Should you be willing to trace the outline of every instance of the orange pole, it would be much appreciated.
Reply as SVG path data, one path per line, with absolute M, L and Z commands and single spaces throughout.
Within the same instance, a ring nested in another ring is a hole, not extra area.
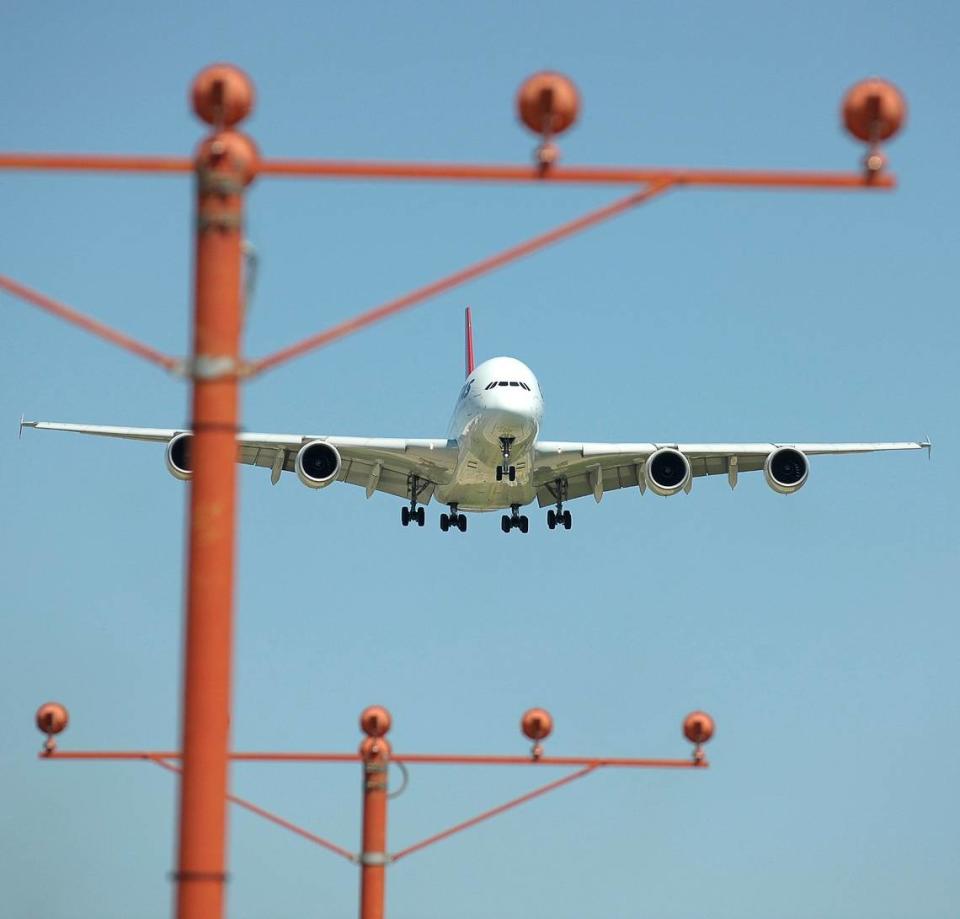
M 388 774 L 390 754 L 389 743 L 383 738 L 371 737 L 364 743 L 361 751 L 363 759 L 363 801 L 360 897 L 360 919 L 383 919 L 385 910 L 385 871 L 388 860 L 387 847 L 387 830 Z
M 252 144 L 240 135 L 220 131 L 203 141 L 196 156 L 197 187 L 194 339 L 190 371 L 193 381 L 191 458 L 193 469 L 189 508 L 188 559 L 182 722 L 183 775 L 180 785 L 179 836 L 176 906 L 178 919 L 216 919 L 223 915 L 226 862 L 226 834 L 231 676 L 235 498 L 236 431 L 238 424 L 238 384 L 236 372 L 241 330 L 244 186 L 253 176 Z

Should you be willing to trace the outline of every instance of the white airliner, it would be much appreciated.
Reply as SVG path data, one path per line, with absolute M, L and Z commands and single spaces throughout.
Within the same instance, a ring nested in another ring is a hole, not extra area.
M 591 493 L 598 503 L 605 492 L 632 486 L 664 497 L 690 491 L 694 477 L 723 474 L 735 488 L 739 472 L 762 471 L 769 486 L 782 495 L 798 491 L 808 481 L 808 456 L 927 449 L 931 442 L 773 444 L 769 443 L 593 443 L 540 441 L 539 436 L 545 403 L 533 371 L 514 357 L 496 357 L 474 367 L 470 308 L 466 312 L 466 378 L 455 407 L 447 438 L 407 439 L 256 433 L 238 433 L 238 462 L 270 469 L 272 484 L 278 483 L 282 472 L 293 472 L 307 488 L 321 489 L 338 480 L 364 488 L 368 499 L 377 490 L 408 500 L 401 513 L 402 525 L 425 525 L 424 506 L 433 498 L 450 508 L 440 515 L 440 529 L 467 531 L 467 513 L 510 509 L 501 519 L 502 532 L 528 531 L 528 518 L 519 511 L 536 499 L 541 507 L 548 506 L 547 527 L 571 529 L 572 518 L 564 503 Z M 166 468 L 176 479 L 190 479 L 190 430 L 97 426 L 20 420 L 23 427 L 166 443 Z

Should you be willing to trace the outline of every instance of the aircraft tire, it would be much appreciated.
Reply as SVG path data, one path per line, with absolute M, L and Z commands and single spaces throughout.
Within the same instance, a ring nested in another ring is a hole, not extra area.
M 442 532 L 447 532 L 449 529 L 449 516 L 445 513 L 440 514 L 440 527 Z
M 419 507 L 416 512 L 416 520 L 419 527 L 423 527 L 425 523 L 425 512 L 423 507 Z
M 403 526 L 406 527 L 409 525 L 411 517 L 409 508 L 405 506 L 401 510 L 401 521 Z
M 528 531 L 529 524 L 527 515 L 524 515 L 519 517 L 519 526 L 522 533 L 526 534 Z
M 571 511 L 567 510 L 562 513 L 563 521 L 563 525 L 566 530 L 570 530 L 572 527 L 572 517 L 570 512 Z
M 550 530 L 555 530 L 557 523 L 557 517 L 556 513 L 553 509 L 549 509 L 547 515 L 547 525 Z
M 465 533 L 467 529 L 467 519 L 464 514 L 459 514 L 457 520 L 457 525 L 461 533 Z
M 511 518 L 507 515 L 503 515 L 501 519 L 501 528 L 504 533 L 509 533 L 511 529 Z

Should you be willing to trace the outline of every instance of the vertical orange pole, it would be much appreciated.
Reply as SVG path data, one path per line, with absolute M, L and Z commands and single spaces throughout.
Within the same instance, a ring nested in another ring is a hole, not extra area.
M 235 517 L 236 432 L 238 424 L 238 361 L 242 317 L 242 254 L 244 189 L 255 170 L 255 151 L 251 142 L 241 135 L 224 130 L 224 103 L 232 98 L 227 77 L 208 81 L 207 95 L 198 102 L 198 89 L 195 83 L 194 103 L 201 115 L 200 102 L 209 101 L 216 130 L 202 142 L 195 156 L 197 183 L 194 341 L 190 371 L 193 380 L 190 508 L 182 712 L 183 773 L 180 785 L 179 840 L 176 907 L 178 919 L 216 919 L 223 916 L 226 873 L 226 824 L 231 681 L 233 584 Z
M 391 748 L 384 735 L 390 729 L 391 717 L 387 710 L 379 706 L 371 706 L 363 711 L 360 721 L 361 727 L 367 735 L 360 748 L 363 772 L 363 800 L 360 895 L 360 919 L 383 919 L 385 912 L 385 873 L 389 858 L 387 847 L 388 774 Z

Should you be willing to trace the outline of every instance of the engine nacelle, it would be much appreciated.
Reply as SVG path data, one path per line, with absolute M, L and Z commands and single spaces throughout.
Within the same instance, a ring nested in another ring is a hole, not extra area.
M 302 446 L 297 455 L 295 465 L 296 473 L 301 482 L 309 488 L 322 488 L 327 486 L 336 479 L 341 470 L 342 462 L 339 452 L 333 445 L 323 441 L 312 441 Z
M 648 457 L 644 466 L 644 471 L 646 483 L 655 494 L 662 496 L 672 496 L 689 486 L 692 474 L 691 465 L 685 455 L 675 449 L 665 447 L 657 450 Z
M 181 433 L 174 436 L 168 443 L 165 453 L 165 462 L 167 470 L 176 478 L 183 481 L 190 480 L 192 476 L 192 466 L 191 451 L 193 435 L 189 433 Z
M 782 447 L 775 450 L 768 455 L 764 464 L 764 475 L 769 486 L 775 491 L 781 494 L 790 494 L 799 490 L 807 481 L 809 470 L 808 460 L 802 451 L 792 447 Z

